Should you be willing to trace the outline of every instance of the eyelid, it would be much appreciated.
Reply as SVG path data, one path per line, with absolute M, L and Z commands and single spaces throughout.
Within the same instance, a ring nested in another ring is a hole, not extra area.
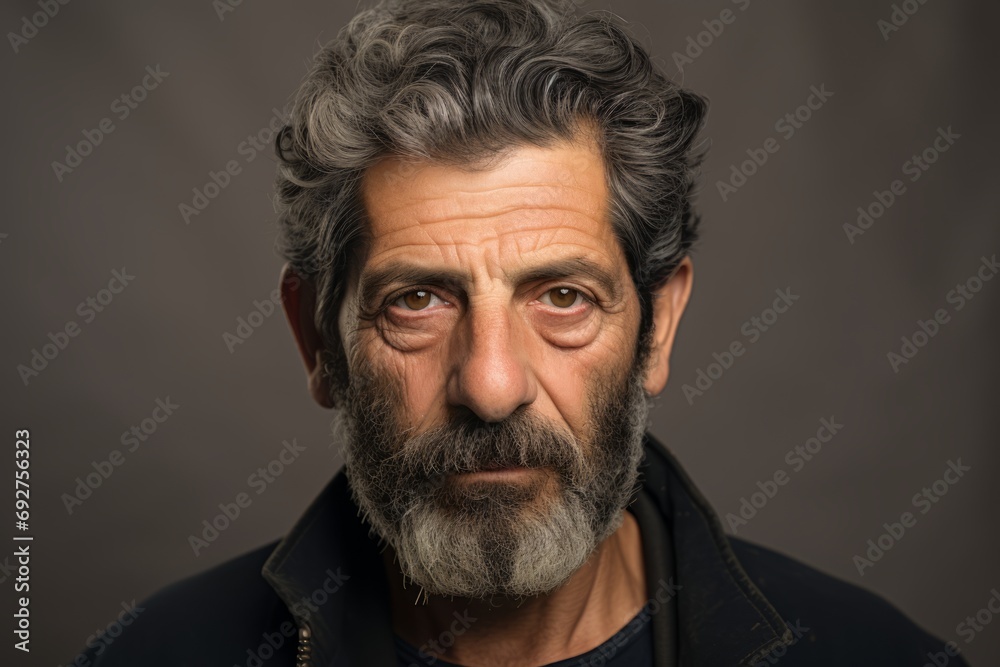
M 395 306 L 403 310 L 410 312 L 421 312 L 428 309 L 434 305 L 433 303 L 422 309 L 417 310 L 396 305 L 399 301 L 408 295 L 417 292 L 427 292 L 445 304 L 450 304 L 451 302 L 439 294 L 437 290 L 424 286 L 416 286 L 414 287 L 408 287 L 402 290 L 395 292 L 386 299 L 384 308 Z
M 439 288 L 425 285 L 415 285 L 396 290 L 384 299 L 382 309 L 396 305 L 399 300 L 408 295 L 415 292 L 426 291 L 444 303 L 450 305 L 454 302 L 454 298 L 443 296 Z M 598 305 L 600 301 L 599 297 L 591 294 L 586 288 L 569 283 L 551 283 L 543 288 L 537 298 L 539 300 L 545 295 L 554 290 L 561 289 L 569 289 L 577 293 L 583 302 L 593 305 Z M 569 309 L 552 305 L 551 307 L 563 310 Z M 401 308 L 413 312 L 421 312 L 408 308 Z

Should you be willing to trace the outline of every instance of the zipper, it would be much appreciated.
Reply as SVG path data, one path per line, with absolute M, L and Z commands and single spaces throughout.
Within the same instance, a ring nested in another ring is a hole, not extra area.
M 312 663 L 311 661 L 312 653 L 311 639 L 312 637 L 310 628 L 307 623 L 303 623 L 298 632 L 298 644 L 296 662 L 296 667 L 311 667 Z

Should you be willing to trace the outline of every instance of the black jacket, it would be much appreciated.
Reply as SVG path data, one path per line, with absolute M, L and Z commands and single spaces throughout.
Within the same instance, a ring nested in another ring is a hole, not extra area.
M 647 434 L 640 492 L 629 508 L 637 518 L 642 536 L 657 665 L 664 664 L 666 624 L 674 622 L 682 667 L 734 667 L 739 665 L 920 667 L 926 663 L 959 666 L 967 663 L 881 598 L 775 552 L 725 535 L 715 513 L 668 451 Z M 84 654 L 95 667 L 255 667 L 286 665 L 317 667 L 393 667 L 396 662 L 380 549 L 351 499 L 344 470 L 340 471 L 284 539 L 168 587 L 143 603 L 134 621 L 109 645 L 90 649 Z M 660 613 L 654 598 L 665 599 L 676 577 L 676 613 Z

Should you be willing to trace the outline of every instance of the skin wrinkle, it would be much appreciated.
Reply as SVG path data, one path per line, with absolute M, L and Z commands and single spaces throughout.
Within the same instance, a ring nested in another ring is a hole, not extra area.
M 560 208 L 556 200 L 571 204 L 567 209 L 591 218 L 603 218 L 607 215 L 606 188 L 603 165 L 577 159 L 567 167 L 556 160 L 539 156 L 545 150 L 527 146 L 512 149 L 512 157 L 488 171 L 474 171 L 462 175 L 483 182 L 481 189 L 469 189 L 465 186 L 450 188 L 440 194 L 426 187 L 427 182 L 447 167 L 435 164 L 426 164 L 415 167 L 407 184 L 413 186 L 419 200 L 438 215 L 416 222 L 420 224 L 430 224 L 450 217 L 476 219 L 476 214 L 463 209 L 471 200 L 474 208 L 484 205 L 493 205 L 494 214 L 501 216 L 513 210 Z M 534 160 L 531 168 L 537 170 L 547 168 L 557 173 L 552 176 L 557 183 L 523 182 L 513 184 L 489 185 L 485 179 L 495 177 L 496 173 L 518 173 L 523 171 L 525 159 L 518 157 L 517 150 L 528 151 Z M 391 219 L 402 209 L 412 204 L 412 198 L 402 197 L 397 207 L 388 207 L 385 199 L 368 197 L 371 188 L 365 187 L 365 201 L 371 214 Z M 385 179 L 384 172 L 396 170 L 397 160 L 389 158 L 382 161 L 367 172 L 363 184 L 368 187 L 374 182 Z M 590 146 L 585 143 L 572 143 L 568 145 L 583 152 L 590 152 Z M 567 199 L 559 195 L 578 189 L 582 197 Z M 510 206 L 496 206 L 497 199 L 514 201 Z M 578 207 L 581 201 L 595 202 L 589 209 Z M 600 191 L 596 200 L 592 189 L 598 181 Z M 582 183 L 586 178 L 590 180 L 589 186 Z M 536 199 L 545 202 L 541 206 Z
M 522 185 L 507 185 L 476 190 L 462 190 L 436 196 L 429 193 L 420 197 L 423 202 L 433 206 L 438 206 L 447 211 L 454 211 L 454 217 L 470 216 L 463 208 L 471 201 L 482 201 L 485 196 L 487 201 L 511 201 L 510 206 L 498 208 L 499 212 L 503 213 L 524 208 L 540 208 L 559 207 L 551 202 L 559 197 L 555 186 L 549 184 L 537 183 Z M 590 194 L 585 186 L 572 184 L 571 178 L 564 173 L 558 177 L 559 183 L 558 190 L 575 190 L 582 194 Z M 383 210 L 381 214 L 390 216 L 407 206 L 410 202 L 401 202 L 398 208 Z M 411 179 L 417 183 L 426 179 Z M 526 196 L 526 193 L 536 193 L 534 196 Z M 372 170 L 378 170 L 378 165 Z M 479 204 L 473 204 L 474 209 Z
M 459 231 L 466 231 L 464 223 L 470 220 L 495 220 L 499 224 L 505 217 L 528 212 L 536 213 L 542 211 L 557 213 L 561 210 L 572 212 L 572 209 L 563 209 L 559 207 L 551 207 L 543 208 L 536 207 L 519 211 L 510 211 L 501 215 L 487 215 L 424 221 L 420 220 L 413 221 L 410 227 L 419 229 L 421 233 L 426 234 L 427 240 L 423 243 L 416 239 L 408 239 L 408 244 L 416 246 L 425 245 L 435 246 L 441 243 L 431 237 L 433 225 L 450 225 L 453 229 L 447 233 L 455 233 Z M 577 230 L 585 228 L 593 218 L 585 215 L 581 215 L 586 221 L 574 226 L 569 219 L 559 218 L 559 226 L 564 227 L 568 230 Z M 413 231 L 407 227 L 387 233 L 384 238 L 386 242 L 391 241 L 394 236 L 401 236 Z M 464 240 L 452 238 L 452 243 L 459 245 L 472 245 L 481 243 L 486 239 Z M 551 229 L 551 222 L 547 224 L 539 224 L 538 229 Z M 499 242 L 505 234 L 498 232 L 493 240 Z M 525 232 L 536 231 L 526 227 L 518 231 Z M 534 216 L 543 218 L 539 223 L 544 223 L 547 218 L 543 216 Z M 558 232 L 554 231 L 547 232 L 554 235 Z

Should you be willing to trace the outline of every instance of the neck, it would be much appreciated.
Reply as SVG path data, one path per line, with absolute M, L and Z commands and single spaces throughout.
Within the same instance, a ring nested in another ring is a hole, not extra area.
M 638 613 L 645 602 L 646 588 L 641 537 L 636 519 L 627 510 L 620 528 L 601 544 L 588 561 L 559 588 L 547 594 L 517 601 L 497 597 L 488 600 L 420 595 L 419 589 L 413 586 L 406 588 L 391 546 L 383 554 L 389 587 L 393 632 L 431 657 L 465 665 L 497 665 L 547 664 L 579 655 L 597 647 L 610 638 Z

